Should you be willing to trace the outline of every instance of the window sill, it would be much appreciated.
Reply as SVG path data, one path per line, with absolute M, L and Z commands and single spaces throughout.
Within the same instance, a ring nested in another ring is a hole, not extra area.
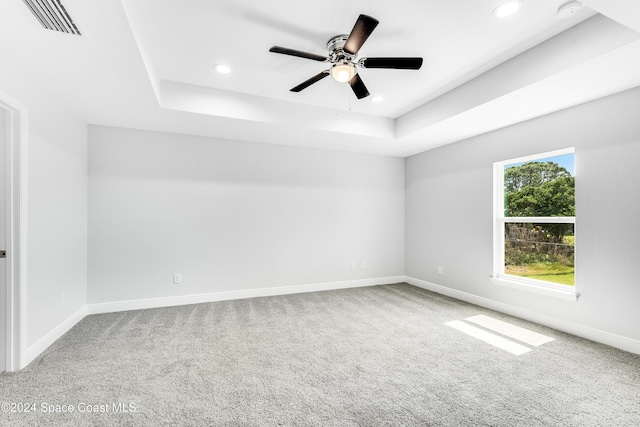
M 492 284 L 528 292 L 544 295 L 574 302 L 578 300 L 579 295 L 574 288 L 562 289 L 564 288 L 549 286 L 543 284 L 539 284 L 532 281 L 524 280 L 520 280 L 516 278 L 501 276 L 496 277 L 489 277 Z

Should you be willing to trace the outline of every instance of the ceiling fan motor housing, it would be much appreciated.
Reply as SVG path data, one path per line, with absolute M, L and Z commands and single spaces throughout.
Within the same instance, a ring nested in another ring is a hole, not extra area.
M 344 34 L 332 37 L 327 43 L 327 47 L 329 54 L 329 61 L 332 63 L 344 63 L 348 62 L 351 63 L 355 59 L 355 55 L 352 55 L 345 51 L 344 50 L 344 46 L 349 36 Z

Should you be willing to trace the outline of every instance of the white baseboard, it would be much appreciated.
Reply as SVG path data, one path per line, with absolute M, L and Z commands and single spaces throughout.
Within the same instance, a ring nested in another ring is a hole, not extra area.
M 389 277 L 366 279 L 288 286 L 273 287 L 243 290 L 166 297 L 88 304 L 88 314 L 94 314 L 173 306 L 185 305 L 220 301 L 301 293 L 341 289 L 380 285 L 404 282 L 406 278 L 402 275 Z
M 87 306 L 84 306 L 74 313 L 41 338 L 36 342 L 28 347 L 26 353 L 26 359 L 24 359 L 21 368 L 26 366 L 30 363 L 58 339 L 61 337 L 80 321 L 88 314 L 87 310 Z
M 404 281 L 414 286 L 421 288 L 490 309 L 527 320 L 547 326 L 570 334 L 615 347 L 636 354 L 640 354 L 640 341 L 621 336 L 572 322 L 496 301 L 465 292 L 446 287 L 411 277 L 404 277 Z

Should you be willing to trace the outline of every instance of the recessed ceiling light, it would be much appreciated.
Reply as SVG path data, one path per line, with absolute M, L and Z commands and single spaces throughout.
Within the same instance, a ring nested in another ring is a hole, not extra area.
M 493 15 L 499 18 L 504 18 L 510 16 L 514 14 L 518 11 L 522 4 L 522 0 L 507 0 L 499 4 L 493 11 Z
M 375 103 L 379 103 L 383 101 L 384 98 L 381 96 L 375 96 L 370 100 Z
M 218 64 L 214 66 L 214 69 L 218 72 L 222 74 L 227 74 L 231 72 L 231 69 L 227 66 L 222 64 Z

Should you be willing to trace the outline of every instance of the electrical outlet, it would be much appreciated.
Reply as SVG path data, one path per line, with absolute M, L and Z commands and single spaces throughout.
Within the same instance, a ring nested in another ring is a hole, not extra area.
M 177 273 L 176 272 L 173 276 L 173 283 L 175 284 L 179 284 L 183 281 L 182 280 L 181 274 Z
M 355 270 L 356 268 L 356 263 L 354 262 L 352 262 L 351 265 L 352 270 Z
M 362 264 L 362 268 L 365 269 L 367 269 L 367 262 L 363 262 Z
M 443 269 L 443 267 L 442 266 L 438 266 L 437 270 L 438 274 L 438 275 L 442 275 L 444 274 Z

